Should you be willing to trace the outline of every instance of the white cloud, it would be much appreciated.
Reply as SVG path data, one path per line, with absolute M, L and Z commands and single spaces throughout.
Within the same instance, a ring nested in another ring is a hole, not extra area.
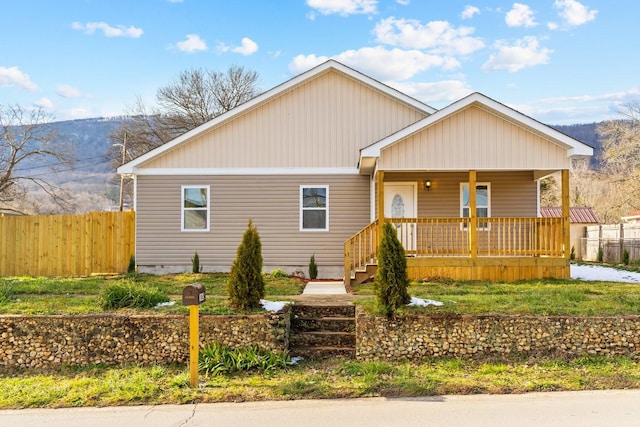
M 559 9 L 559 16 L 564 19 L 567 26 L 579 26 L 594 20 L 598 12 L 596 9 L 590 9 L 586 6 L 575 0 L 557 0 L 553 3 L 555 8 Z
M 618 118 L 618 112 L 626 105 L 640 96 L 640 88 L 632 88 L 627 91 L 590 95 L 544 98 L 519 105 L 512 105 L 515 109 L 548 124 L 568 124 L 597 122 L 602 120 Z
M 361 71 L 380 80 L 406 80 L 420 73 L 433 68 L 441 68 L 445 70 L 451 70 L 460 66 L 459 62 L 453 58 L 431 55 L 419 50 L 410 50 L 394 49 L 388 50 L 380 46 L 370 48 L 363 48 L 356 50 L 348 50 L 332 57 L 336 60 Z M 292 74 L 297 74 L 326 61 L 329 57 L 312 55 L 297 55 L 290 64 L 289 69 Z
M 401 5 L 405 6 L 410 4 L 410 0 L 396 0 L 397 3 Z
M 529 6 L 524 4 L 518 3 L 514 3 L 512 9 L 506 13 L 505 17 L 505 21 L 509 27 L 533 27 L 537 25 L 534 18 L 534 13 Z
M 198 51 L 207 51 L 207 46 L 204 40 L 203 40 L 196 34 L 187 34 L 185 40 L 180 42 L 176 42 L 176 47 L 181 51 L 191 53 Z
M 22 72 L 19 68 L 15 66 L 11 67 L 0 67 L 0 87 L 9 87 L 18 86 L 28 90 L 33 91 L 39 87 L 31 81 L 29 75 Z
M 474 31 L 473 27 L 462 27 L 456 28 L 446 21 L 432 21 L 424 25 L 414 19 L 398 19 L 392 17 L 381 20 L 373 30 L 377 41 L 393 46 L 412 49 L 428 49 L 433 53 L 442 53 L 450 55 L 467 55 L 485 46 L 479 38 L 471 37 Z
M 307 0 L 306 2 L 309 7 L 316 10 L 324 15 L 337 14 L 345 16 L 353 14 L 372 14 L 377 13 L 377 6 L 378 0 Z
M 516 41 L 514 44 L 510 45 L 503 41 L 497 41 L 495 45 L 497 53 L 491 55 L 489 59 L 483 66 L 483 70 L 506 70 L 510 72 L 516 72 L 525 68 L 548 63 L 549 57 L 552 52 L 550 49 L 541 47 L 536 37 L 529 36 Z
M 81 92 L 76 88 L 69 85 L 63 84 L 57 86 L 56 93 L 60 96 L 64 97 L 65 98 L 78 98 L 83 96 Z
M 469 19 L 473 18 L 476 14 L 480 14 L 480 9 L 477 7 L 469 5 L 466 5 L 462 13 L 461 14 L 461 18 L 464 19 Z
M 258 51 L 258 45 L 252 40 L 244 36 L 241 41 L 241 46 L 231 48 L 231 51 L 246 56 L 248 56 Z
M 33 103 L 34 106 L 47 110 L 50 110 L 53 106 L 53 105 L 52 101 L 45 97 L 43 97 Z
M 557 30 L 559 29 L 559 25 L 557 23 L 553 22 L 548 22 L 547 25 L 548 29 L 553 30 Z
M 85 24 L 78 22 L 73 22 L 71 26 L 73 29 L 82 31 L 88 34 L 92 34 L 100 29 L 106 37 L 122 37 L 139 38 L 143 33 L 142 29 L 132 26 L 126 27 L 122 25 L 118 25 L 114 27 L 104 22 L 89 22 Z
M 74 108 L 69 110 L 68 110 L 66 115 L 71 118 L 74 119 L 79 119 L 84 118 L 95 117 L 94 113 L 90 111 L 83 108 Z
M 458 80 L 443 80 L 445 81 L 431 82 L 387 82 L 388 85 L 412 97 L 420 100 L 432 106 L 437 107 L 433 104 L 445 104 L 443 106 L 460 99 L 468 95 L 473 92 L 464 81 Z

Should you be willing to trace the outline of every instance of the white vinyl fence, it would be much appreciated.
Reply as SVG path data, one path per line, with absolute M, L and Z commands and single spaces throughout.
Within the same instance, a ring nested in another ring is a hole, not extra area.
M 625 249 L 629 254 L 630 261 L 640 261 L 640 224 L 633 224 L 622 224 L 604 225 L 586 226 L 586 237 L 581 239 L 581 249 L 580 254 L 583 261 L 597 261 L 599 248 L 603 249 L 603 261 L 610 263 L 621 263 Z

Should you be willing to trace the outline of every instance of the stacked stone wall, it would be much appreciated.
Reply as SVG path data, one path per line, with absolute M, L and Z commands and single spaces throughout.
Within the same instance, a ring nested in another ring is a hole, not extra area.
M 189 317 L 177 315 L 158 316 L 146 315 L 104 315 L 23 316 L 13 315 L 0 316 L 0 368 L 43 368 L 66 365 L 87 365 L 96 364 L 119 365 L 130 363 L 151 364 L 186 363 L 189 356 Z M 284 313 L 240 316 L 200 316 L 200 344 L 216 341 L 231 347 L 254 345 L 273 350 L 286 350 L 288 346 L 290 309 L 286 308 Z
M 572 358 L 589 355 L 640 357 L 640 316 L 603 317 L 539 316 L 476 316 L 454 315 L 404 316 L 393 319 L 370 316 L 358 309 L 356 332 L 356 357 L 361 360 L 406 360 L 433 357 L 449 357 L 476 358 L 495 357 L 506 359 L 517 357 L 546 355 L 563 358 Z

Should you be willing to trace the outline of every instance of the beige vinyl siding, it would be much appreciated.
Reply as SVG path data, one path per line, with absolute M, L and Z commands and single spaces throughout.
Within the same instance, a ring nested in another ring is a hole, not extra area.
M 142 165 L 143 168 L 271 168 L 294 167 L 357 167 L 359 150 L 425 117 L 423 113 L 335 70 L 330 70 L 258 105 L 249 111 L 231 119 L 164 154 Z
M 418 217 L 434 218 L 443 217 L 460 217 L 460 182 L 468 182 L 468 172 L 453 172 L 449 173 L 437 172 L 386 172 L 385 177 L 385 182 L 396 181 L 413 181 L 418 182 Z M 477 182 L 490 182 L 491 194 L 491 217 L 537 217 L 537 184 L 531 171 L 508 171 L 506 172 L 477 172 Z M 428 178 L 433 182 L 430 192 L 423 189 L 423 181 Z
M 194 252 L 198 251 L 201 264 L 207 269 L 228 270 L 234 258 L 249 219 L 257 226 L 261 239 L 265 266 L 307 266 L 311 255 L 315 254 L 319 266 L 341 266 L 343 262 L 343 244 L 346 239 L 369 223 L 369 177 L 357 175 L 295 175 L 283 176 L 139 176 L 137 182 L 137 235 L 136 260 L 139 266 L 172 266 L 183 265 L 189 270 Z M 182 185 L 210 185 L 210 215 L 211 227 L 209 232 L 180 232 L 180 206 Z M 329 185 L 329 231 L 299 231 L 300 199 L 300 185 Z
M 425 169 L 442 170 L 465 169 L 485 170 L 492 169 L 522 170 L 531 169 L 565 169 L 569 167 L 569 160 L 565 149 L 533 132 L 485 109 L 473 105 L 449 117 L 437 122 L 415 134 L 382 150 L 380 155 L 379 168 L 386 170 L 406 170 Z

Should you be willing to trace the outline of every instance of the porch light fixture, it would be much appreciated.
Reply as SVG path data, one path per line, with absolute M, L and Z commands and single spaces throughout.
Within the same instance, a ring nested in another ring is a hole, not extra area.
M 429 191 L 431 187 L 431 183 L 432 184 L 430 179 L 426 179 L 424 183 L 424 187 L 426 191 Z

